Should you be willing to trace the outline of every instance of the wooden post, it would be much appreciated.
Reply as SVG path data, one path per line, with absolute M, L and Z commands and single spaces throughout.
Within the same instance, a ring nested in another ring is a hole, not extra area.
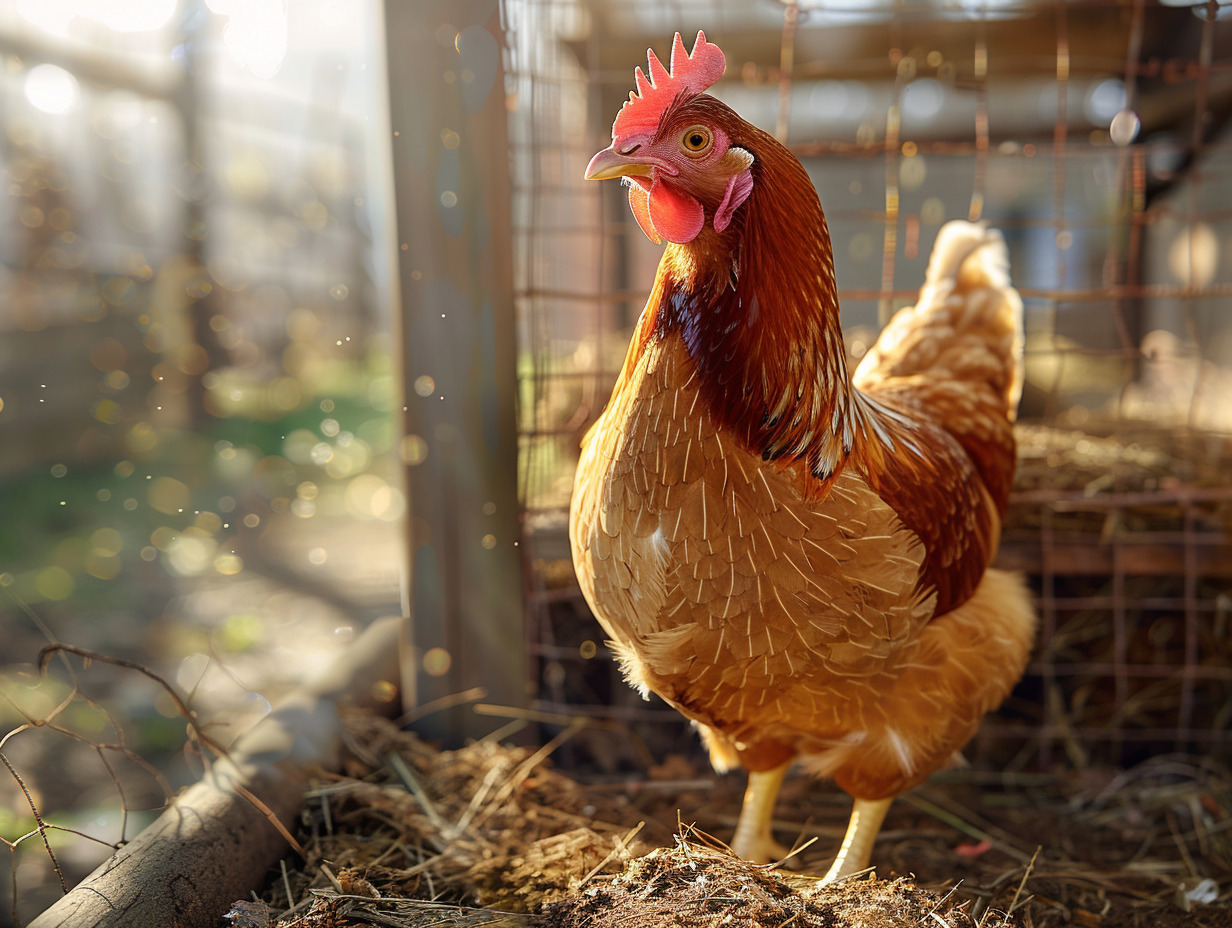
M 526 702 L 523 591 L 518 547 L 517 449 L 509 156 L 502 37 L 497 0 L 385 0 L 401 289 L 400 333 L 403 370 L 411 571 L 411 664 L 404 678 L 420 704 L 479 685 L 487 688 L 489 701 L 518 706 Z M 425 734 L 453 744 L 491 729 L 466 709 L 427 716 L 418 726 Z

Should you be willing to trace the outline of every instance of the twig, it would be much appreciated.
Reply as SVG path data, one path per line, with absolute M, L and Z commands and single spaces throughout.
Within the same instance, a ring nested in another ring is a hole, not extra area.
M 137 672 L 152 680 L 162 688 L 174 702 L 180 715 L 184 718 L 195 739 L 213 751 L 216 756 L 229 757 L 227 749 L 206 735 L 196 720 L 193 712 L 184 702 L 175 689 L 159 675 L 152 670 L 137 662 L 112 656 L 70 644 L 57 642 L 44 647 L 39 654 L 39 667 L 40 673 L 46 674 L 48 663 L 55 654 L 68 653 L 82 657 L 85 662 L 97 661 Z
M 452 830 L 437 810 L 434 804 L 407 763 L 395 752 L 389 755 L 387 762 L 402 783 L 413 795 L 429 819 L 435 829 L 448 840 L 452 840 Z
M 458 693 L 443 696 L 417 706 L 409 710 L 393 721 L 398 728 L 405 728 L 417 721 L 431 714 L 483 699 L 489 694 L 487 688 L 478 685 Z
M 118 742 L 96 742 L 77 732 L 59 725 L 54 724 L 50 721 L 59 711 L 59 707 L 51 714 L 41 719 L 33 718 L 9 699 L 14 709 L 26 717 L 27 723 L 7 733 L 0 741 L 0 749 L 13 736 L 25 730 L 42 728 L 56 733 L 99 750 L 110 750 L 121 754 L 128 760 L 148 773 L 158 784 L 164 795 L 164 800 L 170 800 L 173 794 L 170 784 L 162 773 L 152 764 L 130 749 L 123 741 L 122 733 Z M 74 689 L 74 697 L 86 698 Z M 104 764 L 111 770 L 110 766 L 104 759 Z M 87 703 L 94 705 L 88 698 Z M 110 721 L 110 716 L 104 713 Z
M 31 794 L 25 783 L 5 754 L 0 751 L 0 761 L 5 765 L 23 793 L 37 825 L 37 830 L 43 842 L 46 851 L 52 863 L 64 893 L 68 893 L 67 883 L 64 874 L 46 835 L 47 825 L 43 819 Z
M 835 886 L 867 875 L 874 872 L 876 868 L 874 865 L 851 873 L 837 877 L 824 885 L 828 887 Z
M 279 819 L 277 815 L 261 800 L 240 782 L 236 781 L 232 784 L 235 791 L 261 812 L 270 823 L 297 853 L 303 859 L 308 860 L 305 850 L 294 836 Z
M 322 861 L 319 865 L 320 870 L 326 877 L 333 887 L 335 891 L 341 894 L 343 893 L 341 885 L 332 871 L 328 864 Z
M 478 739 L 479 743 L 498 743 L 527 727 L 530 723 L 524 719 L 514 719 L 506 724 L 484 735 Z
M 1017 888 L 1008 910 L 1007 914 L 1012 915 L 1018 907 L 1019 899 L 1034 868 L 1037 859 L 1043 847 L 1038 845 L 1035 851 L 1026 867 L 1022 878 Z M 1024 901 L 1025 904 L 1031 897 Z
M 602 861 L 583 877 L 578 885 L 583 886 L 587 883 L 597 874 L 618 854 L 623 852 L 635 836 L 642 830 L 646 823 L 642 821 L 624 836 L 617 839 L 612 850 L 605 857 Z
M 19 896 L 18 889 L 16 858 L 16 844 L 9 844 L 10 856 L 9 860 L 10 866 L 10 895 L 11 903 L 10 910 L 11 920 L 14 925 L 20 924 L 19 918 L 18 903 Z
M 288 908 L 294 907 L 295 902 L 289 880 L 285 857 L 279 860 L 281 870 L 282 880 L 287 899 Z
M 773 868 L 782 867 L 788 860 L 797 855 L 802 853 L 819 840 L 819 836 L 814 836 L 798 846 L 793 845 L 792 849 L 780 860 L 774 863 Z
M 333 835 L 333 825 L 331 807 L 329 799 L 329 793 L 325 792 L 320 795 L 323 822 L 327 834 Z
M 489 769 L 479 787 L 474 794 L 454 827 L 456 834 L 464 834 L 466 830 L 488 793 L 495 784 L 496 780 L 504 773 L 504 766 L 498 763 Z
M 62 832 L 95 843 L 115 851 L 120 845 L 96 837 L 76 829 L 44 821 L 42 828 L 48 831 Z M 36 827 L 34 830 L 30 831 L 11 842 L 0 838 L 0 842 L 15 847 L 21 844 L 40 833 L 40 828 Z
M 936 913 L 938 908 L 942 905 L 956 892 L 962 881 L 958 880 L 930 910 L 927 915 L 936 919 L 949 928 L 948 924 L 940 919 Z

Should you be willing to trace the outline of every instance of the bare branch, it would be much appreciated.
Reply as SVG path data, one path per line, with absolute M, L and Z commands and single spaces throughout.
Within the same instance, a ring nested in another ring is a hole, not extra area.
M 42 839 L 46 852 L 51 860 L 55 871 L 59 879 L 63 893 L 68 894 L 68 887 L 62 869 L 46 835 L 47 825 L 43 820 L 36 804 L 24 781 L 5 754 L 0 751 L 0 761 L 5 765 L 23 793 L 37 825 L 37 830 Z M 17 844 L 13 844 L 14 850 Z
M 58 642 L 44 647 L 40 652 L 39 659 L 40 673 L 46 673 L 47 665 L 51 658 L 58 653 L 69 653 L 82 657 L 85 662 L 98 661 L 138 672 L 157 683 L 175 703 L 177 710 L 187 723 L 194 739 L 208 748 L 217 756 L 228 757 L 227 749 L 205 734 L 202 726 L 197 723 L 194 713 L 179 695 L 175 688 L 154 671 L 139 663 L 127 659 L 115 657 L 77 646 Z

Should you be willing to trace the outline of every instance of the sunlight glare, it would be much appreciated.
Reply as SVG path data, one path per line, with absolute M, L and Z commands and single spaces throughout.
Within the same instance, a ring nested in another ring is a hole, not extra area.
M 178 5 L 178 0 L 126 0 L 118 3 L 111 0 L 100 0 L 92 4 L 84 4 L 87 8 L 92 6 L 93 10 L 82 13 L 120 32 L 139 32 L 156 30 L 166 25 L 175 13 Z
M 224 32 L 224 44 L 232 60 L 258 78 L 271 78 L 279 71 L 287 52 L 287 13 L 284 3 L 279 0 L 252 0 L 244 4 L 231 4 L 215 0 L 210 7 L 217 12 L 221 8 L 227 8 L 231 16 Z
M 18 11 L 23 18 L 54 35 L 67 36 L 73 21 L 78 17 L 100 23 L 118 32 L 140 32 L 156 30 L 165 26 L 176 12 L 179 0 L 125 0 L 121 3 L 114 0 L 19 0 Z
M 24 81 L 24 94 L 29 103 L 37 109 L 48 114 L 60 114 L 70 109 L 77 100 L 78 86 L 76 79 L 67 71 L 57 66 L 44 63 L 31 68 Z

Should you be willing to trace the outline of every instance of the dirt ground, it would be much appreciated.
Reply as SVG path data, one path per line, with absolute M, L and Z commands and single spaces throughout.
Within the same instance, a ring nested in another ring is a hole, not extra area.
M 455 752 L 440 752 L 378 719 L 355 718 L 347 775 L 324 780 L 310 795 L 299 836 L 310 859 L 287 858 L 272 875 L 262 903 L 239 904 L 230 924 L 255 928 L 346 928 L 350 926 L 523 925 L 566 928 L 734 926 L 740 928 L 844 928 L 1058 926 L 1222 928 L 1232 923 L 1232 774 L 1211 760 L 1177 756 L 1156 758 L 1131 770 L 1006 775 L 951 771 L 896 801 L 873 854 L 877 872 L 825 887 L 809 874 L 823 873 L 845 826 L 849 803 L 835 788 L 800 777 L 787 780 L 777 812 L 776 838 L 801 849 L 785 867 L 755 866 L 733 858 L 717 837 L 730 835 L 743 786 L 742 777 L 720 777 L 684 758 L 673 757 L 636 778 L 580 782 L 553 770 L 549 755 L 573 733 L 567 729 L 538 751 L 482 741 Z

